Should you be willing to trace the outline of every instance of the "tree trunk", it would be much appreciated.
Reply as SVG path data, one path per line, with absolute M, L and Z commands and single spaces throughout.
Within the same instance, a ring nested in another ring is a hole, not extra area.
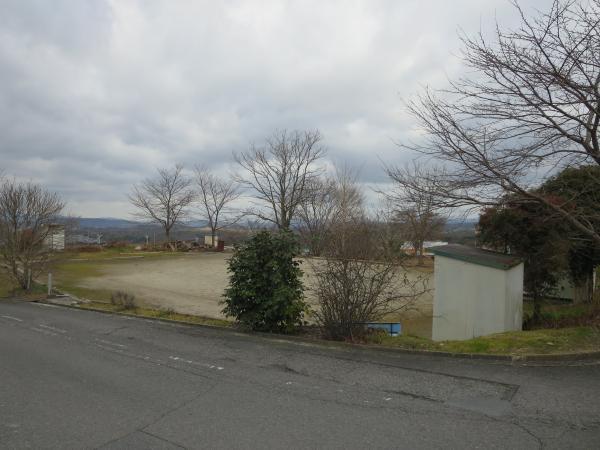
M 169 247 L 172 252 L 174 252 L 176 251 L 176 247 L 172 244 L 170 236 L 170 229 L 165 229 L 165 233 L 168 247 Z
M 417 257 L 417 265 L 419 266 L 423 266 L 424 260 L 424 255 L 423 257 L 424 249 L 423 242 L 420 242 L 417 247 L 416 251 Z

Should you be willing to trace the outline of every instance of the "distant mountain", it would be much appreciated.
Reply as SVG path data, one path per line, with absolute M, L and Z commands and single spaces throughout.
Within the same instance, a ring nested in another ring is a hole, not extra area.
M 158 225 L 145 222 L 114 218 L 79 218 L 78 220 L 79 228 L 86 229 L 131 229 L 140 227 L 144 228 L 153 227 L 157 227 Z M 207 226 L 207 221 L 205 220 L 191 219 L 178 226 L 179 228 L 183 227 L 202 228 Z
M 447 219 L 445 227 L 447 231 L 463 229 L 468 230 L 474 230 L 476 227 L 478 222 L 478 218 L 462 218 L 458 219 Z
M 78 220 L 80 228 L 89 229 L 124 229 L 137 227 L 143 225 L 143 223 L 139 222 L 122 219 L 112 218 L 79 218 Z
M 203 228 L 208 226 L 208 221 L 204 220 L 190 219 L 192 220 L 186 221 L 185 220 L 184 225 L 190 227 L 199 228 Z

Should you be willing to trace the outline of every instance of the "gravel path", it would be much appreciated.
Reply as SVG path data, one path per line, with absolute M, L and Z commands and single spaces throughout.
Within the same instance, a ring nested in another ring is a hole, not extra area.
M 103 264 L 101 270 L 103 276 L 83 279 L 79 284 L 83 287 L 94 289 L 122 290 L 135 295 L 142 305 L 154 308 L 171 309 L 177 312 L 217 318 L 222 318 L 220 301 L 228 283 L 227 268 L 227 260 L 231 254 L 221 253 L 184 254 L 171 258 L 145 258 L 120 261 L 116 264 Z M 431 327 L 432 292 L 421 296 L 416 306 L 416 310 L 404 315 L 410 317 L 411 321 L 407 325 L 416 327 L 413 332 L 427 336 L 427 327 Z M 309 264 L 303 263 L 308 302 L 315 303 L 310 291 L 312 276 Z M 409 277 L 417 276 L 419 272 L 410 272 Z

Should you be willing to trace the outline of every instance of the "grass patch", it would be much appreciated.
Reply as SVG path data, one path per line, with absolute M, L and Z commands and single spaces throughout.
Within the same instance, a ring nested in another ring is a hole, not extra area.
M 29 300 L 38 300 L 46 298 L 47 288 L 45 285 L 37 283 L 32 284 L 30 291 L 26 291 L 15 285 L 12 279 L 4 272 L 0 272 L 0 298 L 16 297 Z
M 585 303 L 573 304 L 568 302 L 548 301 L 542 305 L 541 317 L 540 322 L 528 325 L 533 329 L 556 328 L 562 328 L 584 326 L 600 326 L 600 303 L 596 302 L 592 303 Z M 533 307 L 530 301 L 524 302 L 523 313 L 524 321 L 527 325 L 533 314 Z
M 542 354 L 565 353 L 600 351 L 600 328 L 587 326 L 556 329 L 540 329 L 534 330 L 502 333 L 463 341 L 447 341 L 437 342 L 427 339 L 411 336 L 400 336 L 396 337 L 384 336 L 378 336 L 375 343 L 385 346 L 414 350 L 441 351 L 455 353 L 466 353 L 479 354 L 484 353 L 502 355 Z
M 10 296 L 14 288 L 12 281 L 5 272 L 0 272 L 0 298 Z
M 81 303 L 76 306 L 82 309 L 92 309 L 112 312 L 116 312 L 127 315 L 151 318 L 159 318 L 189 323 L 223 327 L 231 327 L 233 323 L 226 320 L 177 313 L 171 310 L 161 310 L 136 307 L 132 309 L 125 310 L 118 305 L 102 302 L 91 302 L 89 303 Z
M 61 254 L 61 261 L 79 260 L 84 261 L 115 260 L 123 259 L 124 260 L 140 257 L 147 258 L 157 258 L 183 256 L 189 253 L 174 252 L 158 250 L 156 251 L 136 251 L 132 248 L 126 248 L 119 247 L 115 248 L 104 248 L 98 251 L 67 251 Z
M 58 291 L 67 292 L 77 297 L 88 299 L 94 301 L 107 302 L 111 299 L 112 290 L 92 289 L 82 287 L 80 284 L 83 279 L 101 276 L 103 265 L 97 261 L 69 261 L 56 264 L 52 270 L 54 279 L 54 286 Z

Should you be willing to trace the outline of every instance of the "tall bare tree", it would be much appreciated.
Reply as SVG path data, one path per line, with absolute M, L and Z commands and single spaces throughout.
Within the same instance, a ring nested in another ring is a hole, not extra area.
M 363 204 L 363 196 L 354 172 L 345 169 L 337 173 L 336 206 L 322 259 L 309 260 L 314 274 L 313 287 L 319 306 L 315 313 L 317 319 L 329 337 L 336 339 L 350 338 L 355 339 L 364 333 L 364 323 L 378 320 L 387 314 L 408 309 L 426 288 L 426 280 L 422 277 L 409 279 L 403 265 L 402 254 L 394 251 L 385 224 L 367 218 Z
M 504 30 L 497 24 L 494 40 L 487 40 L 482 34 L 474 38 L 464 37 L 464 61 L 470 69 L 469 76 L 452 82 L 450 89 L 436 93 L 428 90 L 408 106 L 428 136 L 425 143 L 408 146 L 444 162 L 447 172 L 430 180 L 438 189 L 437 202 L 444 206 L 494 206 L 504 193 L 516 194 L 525 201 L 544 204 L 589 239 L 600 244 L 600 232 L 586 216 L 578 213 L 568 202 L 553 202 L 533 188 L 558 169 L 592 163 L 600 165 L 600 0 L 580 2 L 569 0 L 555 0 L 548 11 L 531 18 L 515 3 L 515 7 L 521 18 L 521 26 L 514 30 Z
M 194 193 L 191 187 L 192 181 L 182 173 L 183 166 L 177 165 L 172 169 L 157 169 L 158 176 L 154 178 L 148 178 L 138 185 L 133 185 L 133 191 L 129 196 L 130 203 L 137 209 L 136 216 L 161 225 L 164 229 L 167 242 L 173 251 L 175 247 L 171 246 L 171 232 L 173 227 L 185 217 L 188 207 L 194 199 Z
M 236 222 L 240 219 L 241 215 L 238 214 L 237 217 L 228 217 L 232 212 L 231 207 L 231 203 L 238 199 L 241 194 L 235 181 L 230 179 L 223 179 L 218 177 L 203 166 L 197 166 L 195 170 L 199 197 L 204 216 L 208 221 L 209 226 L 211 230 L 211 245 L 215 247 L 215 238 L 219 230 Z
M 321 256 L 327 243 L 327 238 L 335 213 L 337 204 L 336 199 L 336 190 L 335 181 L 329 178 L 316 178 L 308 184 L 307 189 L 308 194 L 298 208 L 299 230 L 302 242 L 308 249 L 312 256 Z
M 307 194 L 305 199 L 299 206 L 298 211 L 299 227 L 300 233 L 312 256 L 321 256 L 327 248 L 329 239 L 334 227 L 349 222 L 356 217 L 362 217 L 364 213 L 364 198 L 357 182 L 357 172 L 345 166 L 338 167 L 334 176 L 315 178 L 307 187 Z
M 264 146 L 260 147 L 252 145 L 248 151 L 235 155 L 236 162 L 245 170 L 246 174 L 238 177 L 238 181 L 252 190 L 256 198 L 270 211 L 266 213 L 262 208 L 250 212 L 258 217 L 274 224 L 280 229 L 289 229 L 292 221 L 296 216 L 299 207 L 305 200 L 309 192 L 308 187 L 314 179 L 319 176 L 320 170 L 315 164 L 325 153 L 324 148 L 320 146 L 321 136 L 318 130 L 314 131 L 288 131 L 284 130 L 275 132 L 271 137 L 267 138 Z
M 35 184 L 29 183 L 20 183 L 6 178 L 0 185 L 0 269 L 6 270 L 17 285 L 24 289 L 29 288 L 31 280 L 35 280 L 45 269 L 52 253 L 46 241 L 52 231 L 52 225 L 56 224 L 59 216 L 65 205 L 57 194 L 50 192 Z
M 426 168 L 417 162 L 401 167 L 388 166 L 385 169 L 389 177 L 394 183 L 394 189 L 385 193 L 399 226 L 403 228 L 403 234 L 405 238 L 413 247 L 419 265 L 423 265 L 424 245 L 426 240 L 435 239 L 443 230 L 446 219 L 442 214 L 436 198 L 437 194 L 437 185 L 432 182 L 440 171 L 434 168 Z

